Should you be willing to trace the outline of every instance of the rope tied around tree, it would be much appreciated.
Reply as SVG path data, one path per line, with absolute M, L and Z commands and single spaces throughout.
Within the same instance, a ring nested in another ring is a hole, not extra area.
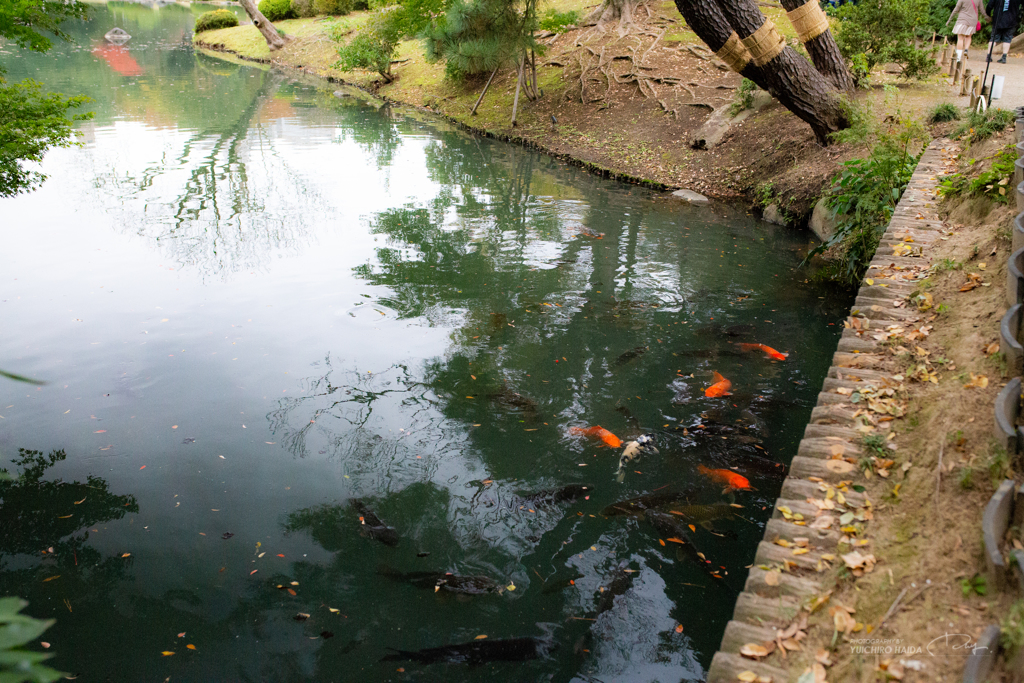
M 715 52 L 715 55 L 729 66 L 734 72 L 741 73 L 751 60 L 751 56 L 747 49 L 735 31 L 733 31 L 722 48 Z
M 758 67 L 762 67 L 777 57 L 786 46 L 784 37 L 780 34 L 772 21 L 766 18 L 764 22 L 759 29 L 749 36 L 740 40 L 749 51 L 753 64 Z
M 787 16 L 802 43 L 807 43 L 830 29 L 827 17 L 820 7 L 818 0 L 809 0 L 805 4 L 793 10 L 787 12 Z

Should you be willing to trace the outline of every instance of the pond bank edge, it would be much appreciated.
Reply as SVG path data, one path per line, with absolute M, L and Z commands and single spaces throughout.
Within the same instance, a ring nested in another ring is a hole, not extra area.
M 837 571 L 819 571 L 837 559 L 842 533 L 832 528 L 818 530 L 798 524 L 794 512 L 812 520 L 821 509 L 810 501 L 832 499 L 825 489 L 853 479 L 859 470 L 854 464 L 866 455 L 862 446 L 863 434 L 855 428 L 854 415 L 858 407 L 849 398 L 858 388 L 891 380 L 891 374 L 871 368 L 883 367 L 886 351 L 878 342 L 857 334 L 862 329 L 873 329 L 918 319 L 916 312 L 895 305 L 907 296 L 907 284 L 878 278 L 862 283 L 849 316 L 860 323 L 844 330 L 818 399 L 770 519 L 744 587 L 708 672 L 707 683 L 734 683 L 741 672 L 751 671 L 776 683 L 796 681 L 809 665 L 805 657 L 772 657 L 772 664 L 743 657 L 739 650 L 749 644 L 762 645 L 778 642 L 780 633 L 798 619 L 809 603 L 837 587 Z M 943 171 L 943 161 L 954 147 L 952 141 L 941 139 L 933 141 L 925 150 L 880 242 L 879 251 L 905 241 L 924 248 L 938 238 L 942 222 L 924 215 L 927 209 L 934 214 L 936 189 Z M 870 267 L 881 269 L 891 265 L 926 266 L 931 262 L 918 251 L 917 257 L 875 255 Z M 781 539 L 794 545 L 794 539 L 808 539 L 807 551 L 795 556 L 792 548 L 775 543 Z M 859 508 L 867 503 L 863 494 L 847 492 L 845 496 L 849 508 Z M 759 565 L 782 565 L 789 567 L 789 571 L 765 570 Z
M 217 53 L 231 55 L 237 59 L 249 62 L 269 65 L 276 68 L 294 71 L 359 90 L 379 102 L 407 107 L 426 113 L 455 125 L 464 130 L 484 137 L 514 144 L 543 153 L 553 158 L 591 173 L 600 177 L 661 191 L 669 191 L 682 188 L 663 183 L 605 167 L 579 158 L 567 153 L 557 152 L 535 141 L 519 136 L 496 132 L 480 127 L 473 126 L 453 116 L 422 106 L 380 95 L 372 89 L 334 76 L 320 73 L 316 70 L 263 58 L 253 57 L 213 44 L 206 43 L 196 37 L 192 44 L 215 57 Z

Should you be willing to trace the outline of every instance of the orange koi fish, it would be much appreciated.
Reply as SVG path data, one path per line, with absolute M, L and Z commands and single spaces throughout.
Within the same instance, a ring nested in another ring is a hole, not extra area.
M 595 426 L 587 428 L 575 427 L 570 427 L 568 431 L 571 434 L 583 435 L 598 438 L 610 447 L 615 448 L 620 446 L 623 442 L 619 438 L 609 431 L 600 426 Z
M 711 469 L 702 465 L 698 465 L 697 471 L 715 481 L 725 484 L 730 490 L 749 490 L 752 488 L 748 479 L 731 470 L 725 469 Z
M 713 376 L 716 383 L 713 384 L 705 390 L 705 395 L 708 397 L 718 397 L 732 395 L 729 391 L 731 387 L 731 381 L 725 378 L 718 372 L 714 371 Z
M 745 343 L 740 343 L 736 346 L 742 351 L 747 352 L 759 350 L 764 352 L 769 357 L 776 360 L 782 361 L 787 358 L 788 354 L 782 353 L 770 347 L 763 344 Z

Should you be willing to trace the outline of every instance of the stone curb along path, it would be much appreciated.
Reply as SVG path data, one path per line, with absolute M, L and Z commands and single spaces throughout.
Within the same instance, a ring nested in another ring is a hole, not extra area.
M 866 433 L 886 433 L 893 418 L 903 415 L 898 402 L 892 398 L 904 378 L 883 372 L 887 351 L 881 343 L 915 326 L 919 331 L 924 317 L 907 299 L 930 268 L 929 246 L 941 237 L 942 223 L 934 210 L 939 177 L 957 152 L 951 140 L 933 141 L 925 150 L 883 237 L 854 303 L 816 405 L 766 529 L 744 587 L 708 672 L 707 683 L 754 681 L 781 683 L 797 680 L 809 668 L 813 653 L 786 656 L 786 650 L 797 651 L 809 612 L 818 607 L 837 584 L 837 567 L 846 565 L 856 575 L 875 564 L 859 538 L 872 516 L 871 500 L 854 489 L 854 479 L 862 477 L 858 463 L 863 456 L 862 441 Z M 835 624 L 853 628 L 854 619 L 846 612 L 834 615 Z M 825 673 L 823 665 L 814 664 L 821 679 Z

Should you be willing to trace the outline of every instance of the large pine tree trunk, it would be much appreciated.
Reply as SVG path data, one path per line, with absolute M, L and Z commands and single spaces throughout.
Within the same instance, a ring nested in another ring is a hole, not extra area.
M 826 145 L 830 143 L 829 134 L 849 126 L 842 109 L 838 91 L 802 57 L 787 47 L 766 64 L 758 65 L 751 60 L 738 69 L 739 73 L 769 92 L 789 110 L 810 125 L 820 143 Z M 767 21 L 751 0 L 675 0 L 675 4 L 691 29 L 716 53 L 726 47 L 734 30 L 740 38 L 748 38 Z
M 581 23 L 585 25 L 595 25 L 602 30 L 612 21 L 618 21 L 618 32 L 620 37 L 625 34 L 633 23 L 633 10 L 637 0 L 605 0 L 590 13 Z
M 260 31 L 272 51 L 284 47 L 286 43 L 270 21 L 259 11 L 253 0 L 238 0 L 241 5 L 254 24 Z
M 854 82 L 832 34 L 822 12 L 821 16 L 824 22 L 824 30 L 808 40 L 801 39 L 817 70 L 821 73 L 838 89 L 843 92 L 853 91 Z M 782 7 L 788 12 L 799 11 L 806 3 L 802 0 L 781 0 Z M 811 10 L 821 13 L 817 0 L 810 0 L 806 5 L 811 6 Z

